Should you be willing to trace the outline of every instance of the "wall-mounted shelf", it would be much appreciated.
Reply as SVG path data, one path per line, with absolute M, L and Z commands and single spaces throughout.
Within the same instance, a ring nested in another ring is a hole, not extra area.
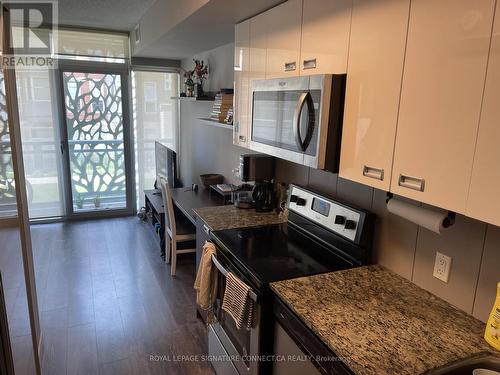
M 214 101 L 214 97 L 209 96 L 207 97 L 171 97 L 170 99 L 174 100 L 187 101 Z
M 225 129 L 233 129 L 233 125 L 228 124 L 219 122 L 219 121 L 208 118 L 200 118 L 198 119 L 207 124 Z

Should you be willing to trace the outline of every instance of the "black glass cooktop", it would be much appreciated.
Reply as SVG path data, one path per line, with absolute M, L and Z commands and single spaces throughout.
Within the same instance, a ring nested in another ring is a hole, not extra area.
M 223 230 L 211 232 L 216 241 L 223 245 L 223 250 L 229 258 L 233 258 L 251 277 L 261 285 L 272 282 L 339 270 L 353 267 L 352 263 L 336 254 L 326 246 L 302 234 L 287 223 L 281 224 L 249 228 Z

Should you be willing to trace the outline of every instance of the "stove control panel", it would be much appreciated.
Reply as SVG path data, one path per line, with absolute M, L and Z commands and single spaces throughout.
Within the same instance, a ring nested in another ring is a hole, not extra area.
M 354 242 L 358 237 L 358 232 L 362 229 L 360 223 L 364 212 L 324 197 L 297 186 L 291 184 L 288 205 L 289 210 L 301 215 L 333 232 L 338 234 Z

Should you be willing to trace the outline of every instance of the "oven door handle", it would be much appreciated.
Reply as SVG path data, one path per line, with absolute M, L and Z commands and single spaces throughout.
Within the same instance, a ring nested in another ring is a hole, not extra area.
M 228 272 L 223 266 L 217 259 L 215 255 L 213 253 L 211 258 L 213 263 L 219 271 L 220 272 L 226 277 L 227 277 Z M 257 296 L 254 291 L 250 289 L 249 292 L 249 297 L 255 302 L 257 302 Z

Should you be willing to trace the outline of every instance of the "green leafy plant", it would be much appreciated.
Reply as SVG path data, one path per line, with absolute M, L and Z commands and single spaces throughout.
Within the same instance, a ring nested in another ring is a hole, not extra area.
M 98 194 L 94 197 L 93 201 L 95 208 L 99 208 L 101 204 L 101 198 L 99 194 Z
M 77 194 L 79 195 L 76 197 L 75 203 L 78 209 L 82 209 L 84 204 L 84 199 L 81 194 Z

